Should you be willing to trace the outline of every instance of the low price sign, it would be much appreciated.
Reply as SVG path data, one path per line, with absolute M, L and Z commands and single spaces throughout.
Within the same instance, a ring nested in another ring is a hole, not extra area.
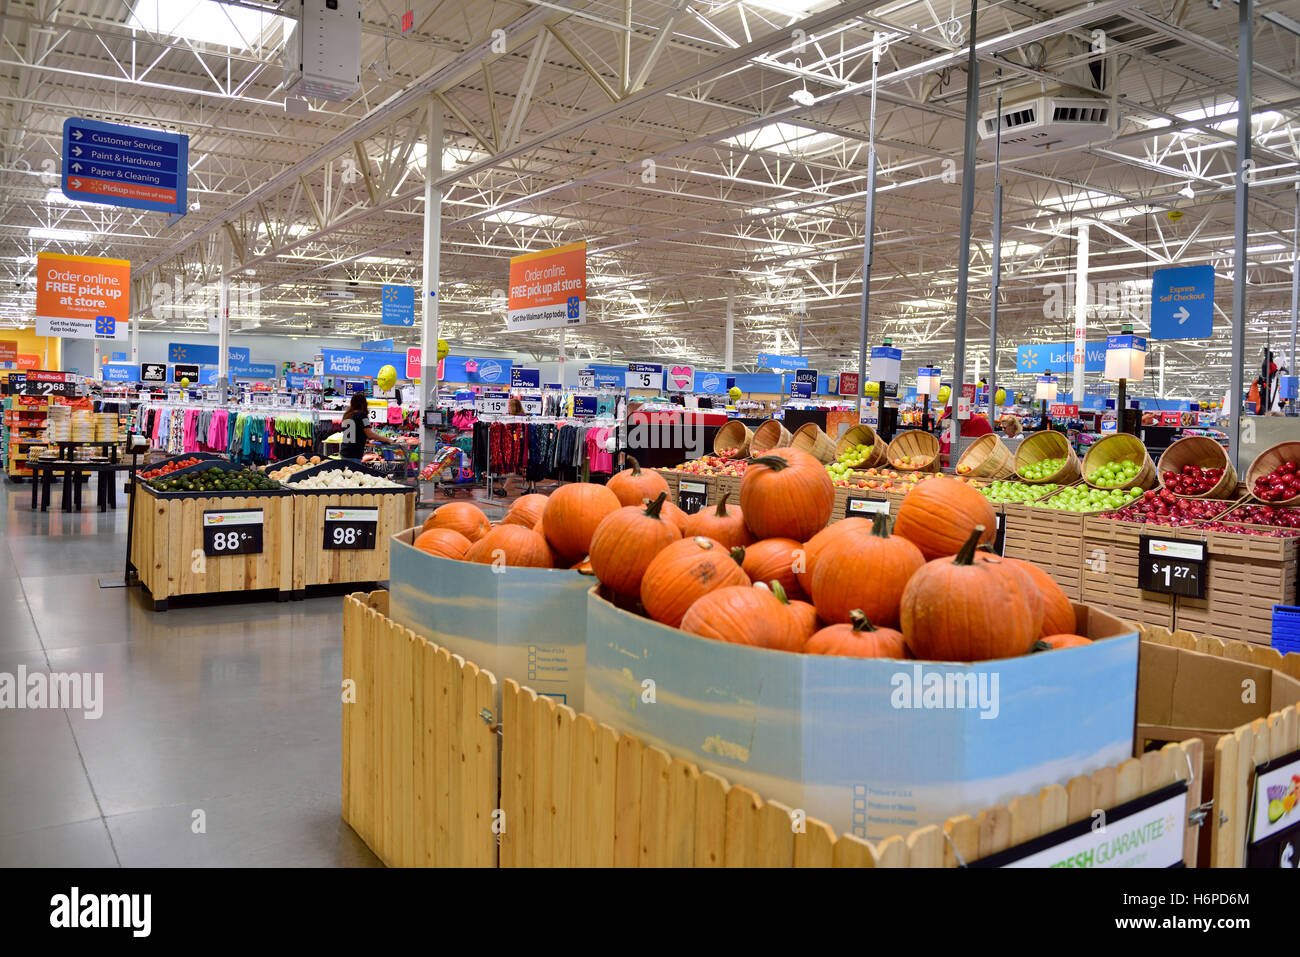
M 327 508 L 325 511 L 323 548 L 329 550 L 373 550 L 376 544 L 378 515 L 378 508 Z
M 262 509 L 235 509 L 220 511 L 204 511 L 202 515 L 203 554 L 211 557 L 242 554 L 257 554 L 263 552 L 263 526 L 264 518 Z

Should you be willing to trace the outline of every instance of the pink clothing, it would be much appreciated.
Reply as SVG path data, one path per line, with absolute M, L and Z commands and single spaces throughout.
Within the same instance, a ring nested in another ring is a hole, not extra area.
M 606 427 L 588 429 L 586 437 L 586 452 L 590 472 L 612 473 L 613 459 L 612 455 L 606 448 L 605 444 L 612 431 Z

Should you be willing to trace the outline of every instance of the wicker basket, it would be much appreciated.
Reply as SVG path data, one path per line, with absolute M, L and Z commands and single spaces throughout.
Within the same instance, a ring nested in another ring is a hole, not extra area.
M 1117 433 L 1103 438 L 1091 446 L 1084 459 L 1083 468 L 1084 481 L 1091 487 L 1104 488 L 1108 490 L 1138 488 L 1145 490 L 1153 488 L 1158 482 L 1155 466 L 1140 439 L 1128 433 Z M 1100 486 L 1088 480 L 1088 476 L 1099 467 L 1118 461 L 1141 461 L 1139 472 L 1130 480 L 1115 486 Z
M 864 424 L 858 424 L 847 429 L 835 445 L 836 459 L 851 446 L 861 444 L 871 446 L 871 451 L 868 457 L 858 465 L 859 470 L 887 465 L 888 453 L 888 444 L 879 438 L 871 426 Z
M 1005 479 L 1015 475 L 1014 456 L 1010 449 L 993 432 L 978 438 L 964 451 L 957 464 L 956 473 L 971 478 L 995 480 Z
M 1029 484 L 1049 484 L 1070 485 L 1080 480 L 1080 463 L 1066 435 L 1052 430 L 1045 430 L 1029 434 L 1021 443 L 1015 454 L 1014 465 L 1018 479 Z M 1046 459 L 1065 458 L 1065 464 L 1053 475 L 1034 480 L 1026 477 L 1022 471 L 1025 467 Z
M 1256 480 L 1270 473 L 1285 461 L 1300 462 L 1300 442 L 1290 441 L 1276 444 L 1262 452 L 1252 463 L 1247 472 L 1245 481 L 1247 494 L 1252 495 Z M 1289 499 L 1281 499 L 1267 503 L 1274 506 L 1281 505 L 1291 505 L 1300 502 L 1300 496 Z
M 834 461 L 836 457 L 836 445 L 819 426 L 812 422 L 807 422 L 792 435 L 789 446 L 808 453 L 815 457 L 824 464 L 828 464 Z
M 752 436 L 750 444 L 750 456 L 758 456 L 773 448 L 780 448 L 790 445 L 792 437 L 790 433 L 778 419 L 768 419 L 755 430 Z
M 1207 468 L 1222 468 L 1224 472 L 1219 482 L 1206 493 L 1199 495 L 1187 495 L 1182 497 L 1202 499 L 1224 499 L 1236 497 L 1237 473 L 1224 448 L 1214 439 L 1204 436 L 1190 436 L 1172 443 L 1162 455 L 1156 467 L 1158 481 L 1162 482 L 1165 472 L 1179 473 L 1187 464 Z
M 908 430 L 900 433 L 889 446 L 887 465 L 901 472 L 912 471 L 940 472 L 940 446 L 937 438 L 931 433 L 921 430 Z M 917 466 L 896 465 L 895 460 L 900 457 L 911 457 L 920 456 L 926 459 L 925 464 Z
M 738 419 L 731 419 L 716 432 L 713 446 L 715 455 L 721 455 L 721 449 L 736 448 L 736 452 L 731 458 L 744 458 L 748 455 L 753 436 L 753 432 L 742 422 Z

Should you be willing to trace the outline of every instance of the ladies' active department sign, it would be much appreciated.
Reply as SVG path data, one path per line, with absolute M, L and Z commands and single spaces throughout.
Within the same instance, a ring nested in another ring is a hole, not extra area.
M 582 241 L 554 249 L 525 254 L 511 259 L 509 271 L 509 289 L 506 320 L 508 331 L 512 332 L 565 327 L 584 324 L 586 315 L 586 242 Z

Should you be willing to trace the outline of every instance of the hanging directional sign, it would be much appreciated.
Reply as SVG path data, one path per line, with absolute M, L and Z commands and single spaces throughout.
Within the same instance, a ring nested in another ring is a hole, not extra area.
M 187 209 L 188 136 L 157 130 L 105 123 L 74 117 L 66 120 L 63 127 L 62 192 L 71 200 L 100 203 L 135 209 L 184 214 Z
M 383 284 L 381 295 L 381 324 L 411 327 L 414 321 L 414 312 L 415 292 L 414 287 L 395 284 Z
M 1213 333 L 1214 270 L 1212 265 L 1203 265 L 1157 269 L 1152 274 L 1151 324 L 1150 339 L 1179 339 L 1210 338 Z

